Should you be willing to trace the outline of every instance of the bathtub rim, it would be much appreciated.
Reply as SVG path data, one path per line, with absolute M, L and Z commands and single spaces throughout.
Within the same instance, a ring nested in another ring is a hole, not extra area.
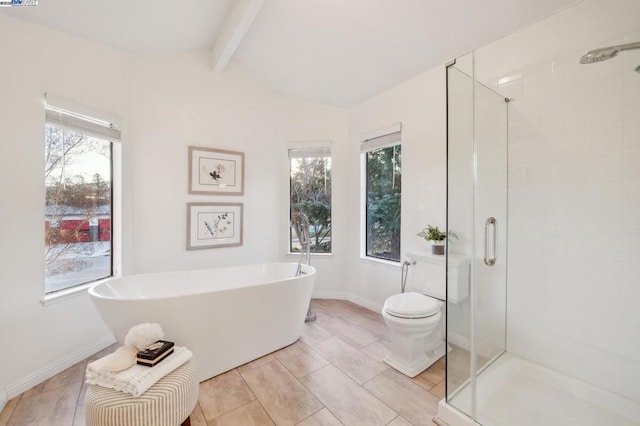
M 173 271 L 153 272 L 138 274 L 134 274 L 123 276 L 115 276 L 107 278 L 95 283 L 88 288 L 88 293 L 91 298 L 132 302 L 180 298 L 194 296 L 216 292 L 220 292 L 233 291 L 238 289 L 262 286 L 295 280 L 313 276 L 317 272 L 316 268 L 310 265 L 301 265 L 306 274 L 299 276 L 295 276 L 265 281 L 259 281 L 241 284 L 243 286 L 227 287 L 218 289 L 178 293 L 171 295 L 148 295 L 144 297 L 127 297 L 106 295 L 98 292 L 98 288 L 102 286 L 106 286 L 113 281 L 123 280 L 129 277 L 150 277 L 167 274 L 179 274 L 182 272 L 191 272 L 193 273 L 218 270 L 275 264 L 290 265 L 297 267 L 298 262 L 264 262 L 244 265 L 224 266 L 212 268 L 192 269 Z

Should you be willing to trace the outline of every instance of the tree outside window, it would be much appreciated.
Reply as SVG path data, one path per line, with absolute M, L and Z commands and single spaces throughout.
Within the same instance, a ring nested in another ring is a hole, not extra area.
M 329 148 L 306 148 L 304 149 L 293 149 L 289 151 L 290 165 L 290 201 L 291 217 L 298 213 L 303 213 L 309 218 L 311 249 L 311 253 L 331 253 L 332 248 L 331 231 L 331 160 Z M 301 247 L 294 230 L 290 228 L 290 252 L 299 252 Z
M 44 215 L 45 235 L 45 293 L 50 293 L 110 276 L 112 275 L 111 246 L 111 207 L 112 203 L 111 162 L 112 155 L 111 142 L 47 123 L 45 129 L 45 192 L 46 202 Z
M 372 257 L 394 261 L 400 261 L 401 192 L 401 144 L 393 146 L 380 148 L 369 151 L 364 154 L 366 158 L 366 255 Z

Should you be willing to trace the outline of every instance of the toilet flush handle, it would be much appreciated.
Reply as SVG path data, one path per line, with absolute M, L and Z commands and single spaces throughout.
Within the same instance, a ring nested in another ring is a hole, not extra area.
M 496 231 L 497 226 L 495 217 L 490 217 L 486 219 L 484 226 L 484 262 L 486 265 L 491 267 L 495 265 L 497 259 L 496 256 L 496 242 L 497 244 Z M 493 252 L 491 257 L 488 257 L 489 247 L 489 226 L 492 226 L 493 230 Z

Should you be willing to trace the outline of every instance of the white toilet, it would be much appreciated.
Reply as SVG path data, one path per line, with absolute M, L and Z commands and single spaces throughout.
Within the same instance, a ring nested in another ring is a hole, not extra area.
M 392 342 L 391 353 L 385 357 L 384 362 L 400 372 L 410 377 L 414 377 L 426 369 L 444 355 L 446 346 L 444 340 L 446 299 L 445 256 L 432 254 L 425 250 L 417 250 L 406 253 L 408 257 L 416 263 L 410 267 L 408 288 L 405 293 L 393 295 L 386 300 L 381 314 L 392 333 Z M 469 278 L 469 259 L 460 255 L 449 255 L 449 301 L 455 303 L 463 300 L 468 296 Z

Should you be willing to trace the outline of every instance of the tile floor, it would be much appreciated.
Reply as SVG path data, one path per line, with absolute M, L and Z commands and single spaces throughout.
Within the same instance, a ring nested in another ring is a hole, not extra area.
M 199 401 L 191 417 L 191 425 L 198 426 L 300 425 L 306 426 L 325 425 L 433 425 L 432 419 L 437 413 L 437 402 L 444 396 L 445 374 L 444 358 L 412 380 L 385 365 L 382 360 L 388 351 L 390 334 L 380 314 L 347 301 L 320 299 L 313 299 L 312 306 L 317 315 L 317 321 L 305 324 L 303 335 L 297 343 L 201 383 Z M 44 425 L 49 426 L 84 426 L 84 396 L 86 387 L 83 383 L 84 371 L 87 363 L 114 350 L 115 345 L 77 364 L 10 401 L 0 414 L 0 426 Z

